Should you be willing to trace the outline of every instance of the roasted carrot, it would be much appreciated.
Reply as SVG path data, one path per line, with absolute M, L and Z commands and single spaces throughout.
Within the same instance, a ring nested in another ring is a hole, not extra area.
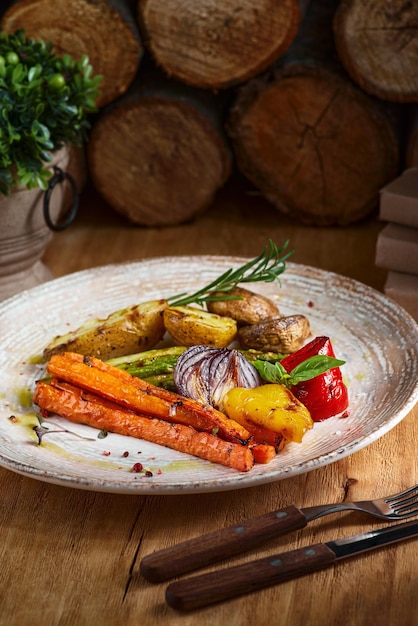
M 250 446 L 251 451 L 253 455 L 255 462 L 261 464 L 267 464 L 275 458 L 276 454 L 276 449 L 274 446 L 266 444 L 257 444 Z
M 62 381 L 53 380 L 49 382 L 38 381 L 34 394 L 34 402 L 42 409 L 62 416 L 73 422 L 87 425 L 98 429 L 142 439 L 219 464 L 245 472 L 253 468 L 254 458 L 249 447 L 236 443 L 228 442 L 207 432 L 198 432 L 192 427 L 140 415 L 111 401 Z
M 256 424 L 247 420 L 246 423 L 246 427 L 253 437 L 253 441 L 248 445 L 252 445 L 252 443 L 256 443 L 269 445 L 274 447 L 278 451 L 282 449 L 284 445 L 285 441 L 283 435 L 277 432 L 271 430 L 261 425 Z
M 100 395 L 115 402 L 120 405 L 146 415 L 161 418 L 169 421 L 192 426 L 199 431 L 211 432 L 216 431 L 222 439 L 247 443 L 252 439 L 250 432 L 244 427 L 212 407 L 150 384 L 94 357 L 87 357 L 74 353 L 66 352 L 51 357 L 47 365 L 48 372 L 56 378 L 72 383 L 84 389 Z

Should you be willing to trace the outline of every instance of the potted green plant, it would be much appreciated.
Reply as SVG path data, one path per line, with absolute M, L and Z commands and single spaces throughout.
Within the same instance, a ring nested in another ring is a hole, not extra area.
M 49 277 L 48 272 L 38 264 L 51 235 L 50 229 L 61 214 L 64 191 L 64 185 L 55 185 L 70 179 L 72 191 L 76 192 L 74 181 L 67 172 L 70 145 L 83 146 L 90 126 L 90 115 L 96 111 L 95 102 L 99 94 L 100 76 L 93 76 L 93 71 L 86 54 L 77 61 L 68 55 L 60 56 L 53 52 L 51 43 L 26 37 L 23 29 L 12 33 L 0 32 L 0 300 L 23 288 L 30 287 Z M 49 226 L 45 222 L 45 216 L 49 221 Z

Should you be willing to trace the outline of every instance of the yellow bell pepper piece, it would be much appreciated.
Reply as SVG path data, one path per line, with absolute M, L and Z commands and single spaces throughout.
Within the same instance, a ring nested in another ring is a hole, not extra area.
M 300 443 L 305 433 L 313 427 L 313 421 L 308 410 L 292 393 L 288 388 L 280 384 L 269 383 L 255 388 L 234 388 L 227 392 L 223 400 L 224 410 L 230 418 L 236 421 L 251 431 L 251 424 L 263 427 L 281 434 L 286 440 Z

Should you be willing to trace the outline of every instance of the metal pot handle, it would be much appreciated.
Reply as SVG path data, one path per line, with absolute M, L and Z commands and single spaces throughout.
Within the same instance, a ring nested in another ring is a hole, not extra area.
M 56 232 L 61 231 L 68 227 L 74 220 L 78 211 L 79 203 L 79 193 L 76 182 L 72 176 L 57 166 L 54 166 L 54 174 L 48 183 L 48 187 L 45 193 L 43 206 L 44 218 L 47 225 L 51 230 Z M 67 179 L 71 186 L 73 194 L 73 200 L 72 205 L 62 221 L 59 223 L 54 223 L 50 214 L 50 202 L 53 190 L 58 183 L 62 183 Z

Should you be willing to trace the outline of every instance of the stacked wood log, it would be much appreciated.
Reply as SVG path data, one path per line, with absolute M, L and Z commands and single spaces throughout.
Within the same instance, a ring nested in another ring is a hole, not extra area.
M 368 93 L 385 100 L 396 102 L 418 102 L 418 74 L 417 70 L 418 48 L 417 26 L 418 22 L 418 2 L 410 2 L 375 0 L 343 0 L 339 3 L 334 19 L 335 41 L 339 57 L 353 80 Z
M 153 68 L 141 73 L 125 96 L 114 106 L 103 112 L 93 129 L 88 147 L 88 160 L 93 183 L 108 203 L 134 223 L 152 226 L 166 226 L 180 223 L 194 218 L 213 203 L 215 193 L 229 178 L 232 166 L 232 155 L 222 127 L 224 114 L 225 100 L 214 96 L 210 93 L 167 80 Z
M 68 54 L 78 60 L 82 54 L 87 54 L 95 74 L 102 75 L 101 94 L 97 104 L 101 106 L 113 101 L 126 91 L 137 73 L 143 51 L 139 30 L 132 7 L 124 0 L 53 0 L 23 0 L 12 3 L 2 17 L 1 24 L 2 30 L 7 33 L 23 28 L 27 36 L 52 42 L 54 51 L 59 54 Z
M 190 220 L 209 208 L 214 197 L 233 171 L 231 154 L 237 167 L 281 213 L 314 225 L 345 225 L 367 216 L 378 204 L 379 190 L 399 173 L 410 137 L 403 142 L 401 123 L 407 103 L 418 102 L 416 63 L 418 40 L 415 29 L 418 7 L 402 0 L 282 0 L 200 0 L 93 0 L 13 0 L 0 19 L 4 31 L 22 28 L 32 37 L 52 41 L 56 50 L 77 57 L 86 52 L 96 73 L 104 75 L 99 115 L 94 120 L 87 156 L 92 182 L 110 205 L 133 223 L 149 226 L 164 226 Z
M 187 83 L 202 88 L 223 89 L 245 81 L 266 69 L 289 47 L 297 33 L 308 0 L 285 0 L 281 2 L 274 0 L 229 0 L 225 1 L 211 0 L 200 2 L 193 0 L 162 2 L 158 0 L 139 0 L 139 16 L 147 46 L 157 63 L 167 74 Z
M 393 111 L 380 101 L 372 99 L 349 80 L 341 67 L 334 48 L 332 35 L 333 1 L 311 3 L 307 16 L 293 45 L 270 72 L 250 81 L 239 90 L 229 118 L 228 128 L 240 169 L 278 209 L 308 223 L 320 225 L 344 225 L 363 218 L 375 207 L 379 189 L 397 173 L 399 153 L 399 125 Z

